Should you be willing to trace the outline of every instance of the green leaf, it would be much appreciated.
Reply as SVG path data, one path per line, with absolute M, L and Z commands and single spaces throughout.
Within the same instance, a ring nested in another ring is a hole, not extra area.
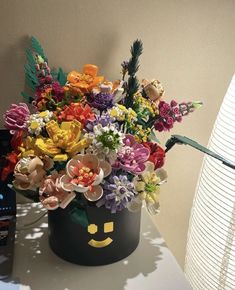
M 160 140 L 156 137 L 155 133 L 152 129 L 150 136 L 151 141 L 153 141 L 159 144 L 160 144 Z
M 47 59 L 42 48 L 42 47 L 39 42 L 35 37 L 31 37 L 31 43 L 32 47 L 36 53 L 40 55 L 46 62 L 47 60 Z
M 192 107 L 196 109 L 197 109 L 203 106 L 203 103 L 200 101 L 193 101 L 192 103 Z
M 83 209 L 77 208 L 79 207 L 74 207 L 69 213 L 71 220 L 75 223 L 79 224 L 83 227 L 85 228 L 89 225 L 88 218 L 86 211 Z
M 67 80 L 67 76 L 65 72 L 64 72 L 62 68 L 59 68 L 58 74 L 57 78 L 61 86 L 64 86 L 66 84 Z
M 35 67 L 36 61 L 31 50 L 28 48 L 25 50 L 25 53 L 27 58 L 28 64 L 29 62 L 30 67 Z
M 33 101 L 33 97 L 28 94 L 24 92 L 21 92 L 21 94 L 25 100 L 26 102 L 31 103 Z
M 58 73 L 57 69 L 53 68 L 51 71 L 52 78 L 55 80 L 59 79 L 58 78 Z

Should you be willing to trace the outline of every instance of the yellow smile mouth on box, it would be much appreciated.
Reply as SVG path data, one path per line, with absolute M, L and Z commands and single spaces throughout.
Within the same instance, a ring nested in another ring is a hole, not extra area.
M 93 239 L 92 239 L 87 243 L 91 246 L 97 248 L 102 248 L 107 246 L 111 244 L 113 240 L 109 237 L 104 240 L 102 241 L 97 241 Z

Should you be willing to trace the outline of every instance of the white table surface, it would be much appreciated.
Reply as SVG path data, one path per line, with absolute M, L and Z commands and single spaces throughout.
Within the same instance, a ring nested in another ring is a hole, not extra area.
M 45 217 L 32 226 L 26 229 L 21 229 L 23 225 L 37 219 L 41 214 L 40 206 L 36 204 L 24 204 L 18 206 L 18 230 L 16 236 L 15 248 L 14 267 L 11 282 L 17 283 L 12 289 L 10 283 L 6 284 L 0 283 L 0 290 L 29 290 L 96 290 L 166 290 L 188 290 L 192 289 L 189 285 L 181 269 L 159 233 L 145 210 L 143 209 L 141 225 L 141 240 L 139 245 L 135 251 L 128 257 L 123 260 L 110 265 L 104 266 L 89 267 L 76 265 L 65 261 L 56 256 L 50 249 L 48 244 L 47 227 L 47 218 Z

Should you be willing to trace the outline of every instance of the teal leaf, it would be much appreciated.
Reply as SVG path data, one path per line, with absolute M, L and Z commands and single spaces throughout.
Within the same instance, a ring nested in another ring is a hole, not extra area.
M 31 37 L 31 43 L 32 47 L 36 53 L 40 55 L 46 62 L 47 60 L 47 59 L 45 55 L 42 47 L 38 40 L 34 37 Z
M 152 129 L 150 136 L 150 140 L 155 142 L 159 144 L 160 144 L 160 140 L 156 137 L 155 133 Z
M 67 76 L 65 72 L 64 72 L 62 68 L 59 68 L 58 74 L 57 78 L 61 86 L 64 86 L 66 84 L 67 80 Z
M 33 101 L 33 97 L 28 94 L 24 92 L 21 92 L 21 94 L 26 102 L 31 103 Z
M 77 208 L 79 207 L 75 207 L 71 209 L 69 213 L 71 220 L 75 223 L 79 224 L 83 227 L 85 228 L 89 225 L 88 218 L 86 211 L 83 209 Z
M 58 72 L 54 67 L 51 71 L 52 78 L 55 80 L 59 79 L 58 78 Z

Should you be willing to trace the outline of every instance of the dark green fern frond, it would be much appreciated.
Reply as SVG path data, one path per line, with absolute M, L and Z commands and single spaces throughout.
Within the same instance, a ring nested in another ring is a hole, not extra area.
M 143 50 L 143 46 L 142 41 L 137 39 L 133 43 L 132 47 L 131 48 L 131 57 L 129 61 L 128 60 L 127 71 L 129 76 L 126 87 L 125 91 L 126 91 L 125 105 L 130 108 L 133 104 L 133 98 L 134 94 L 138 91 L 139 85 L 138 78 L 137 80 L 136 74 L 139 68 L 139 56 L 142 54 Z

